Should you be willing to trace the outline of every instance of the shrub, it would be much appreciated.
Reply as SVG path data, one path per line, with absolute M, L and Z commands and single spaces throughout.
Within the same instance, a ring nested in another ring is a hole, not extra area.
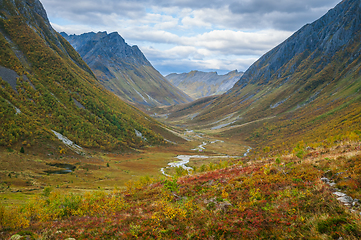
M 173 181 L 167 180 L 164 181 L 164 188 L 165 188 L 172 192 L 176 192 L 178 191 L 178 187 L 177 180 L 178 179 L 174 178 Z
M 51 193 L 52 189 L 51 187 L 45 187 L 43 191 L 43 195 L 47 197 L 49 197 L 50 193 Z
M 344 217 L 339 217 L 337 218 L 329 218 L 325 220 L 318 222 L 317 226 L 317 230 L 321 233 L 330 233 L 335 231 L 342 225 L 348 222 L 347 221 Z

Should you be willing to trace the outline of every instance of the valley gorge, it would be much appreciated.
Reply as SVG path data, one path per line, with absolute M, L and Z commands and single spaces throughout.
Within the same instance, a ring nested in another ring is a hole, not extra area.
M 223 76 L 213 72 L 194 71 L 162 77 L 136 45 L 130 47 L 119 33 L 96 32 L 74 35 L 55 31 L 40 0 L 0 0 L 0 156 L 0 239 L 279 239 L 361 239 L 361 104 L 360 100 L 361 78 L 361 0 L 344 0 L 316 21 L 305 25 L 284 41 L 263 55 L 244 72 L 233 71 Z
M 137 46 L 129 46 L 119 34 L 115 32 L 108 34 L 104 32 L 95 33 L 91 32 L 80 35 L 67 35 L 65 32 L 60 34 L 69 41 L 82 57 L 92 70 L 103 86 L 128 102 L 138 104 L 147 107 L 165 106 L 189 102 L 193 99 L 183 92 L 169 83 L 151 64 L 145 57 Z

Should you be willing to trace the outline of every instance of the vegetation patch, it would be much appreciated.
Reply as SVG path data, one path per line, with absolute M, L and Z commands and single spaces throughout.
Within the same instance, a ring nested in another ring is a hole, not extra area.
M 341 184 L 347 176 L 355 181 L 345 183 L 342 191 L 356 198 L 361 198 L 359 174 L 361 167 L 361 155 L 353 153 L 352 156 L 343 151 L 344 147 L 359 146 L 359 141 L 327 149 L 326 153 L 321 153 L 326 149 L 320 148 L 306 151 L 301 162 L 297 154 L 266 158 L 261 161 L 252 161 L 248 158 L 235 159 L 226 165 L 210 163 L 206 169 L 195 171 L 190 175 L 184 171 L 171 179 L 165 178 L 161 179 L 146 177 L 128 183 L 126 189 L 122 190 L 88 192 L 84 194 L 61 194 L 55 189 L 44 189 L 44 194 L 35 196 L 33 200 L 22 206 L 1 208 L 1 224 L 3 236 L 9 236 L 19 233 L 19 229 L 24 229 L 33 236 L 61 239 L 72 237 L 76 239 L 87 239 L 136 238 L 145 239 L 166 238 L 171 239 L 176 238 L 191 239 L 195 238 L 238 239 L 262 239 L 307 238 L 317 239 L 332 238 L 357 239 L 361 237 L 360 207 L 357 203 L 351 209 L 339 202 L 332 192 L 332 187 L 320 180 L 326 176 L 337 184 Z M 301 148 L 301 143 L 295 148 Z M 56 219 L 57 225 L 53 224 Z

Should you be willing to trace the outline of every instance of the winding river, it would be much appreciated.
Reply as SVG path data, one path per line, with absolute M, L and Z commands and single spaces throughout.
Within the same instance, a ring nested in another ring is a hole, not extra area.
M 165 169 L 168 168 L 177 167 L 181 167 L 186 170 L 189 171 L 193 170 L 193 168 L 185 166 L 188 164 L 191 158 L 207 159 L 208 158 L 232 158 L 232 156 L 210 156 L 192 155 L 180 155 L 176 157 L 179 160 L 174 162 L 168 163 L 168 167 L 164 168 L 161 169 L 162 174 L 168 177 L 173 177 L 165 173 Z
M 172 176 L 165 173 L 165 169 L 169 168 L 180 167 L 181 167 L 189 172 L 193 170 L 193 168 L 185 166 L 190 162 L 190 159 L 195 158 L 201 159 L 216 158 L 238 158 L 241 156 L 212 156 L 192 155 L 179 155 L 175 158 L 179 160 L 174 162 L 168 163 L 168 167 L 164 168 L 161 168 L 161 170 L 162 174 L 168 177 L 172 177 Z M 204 151 L 207 144 L 208 143 L 204 142 L 196 148 L 192 149 L 192 150 L 202 152 Z M 244 157 L 246 157 L 250 152 L 252 148 L 250 147 L 249 146 L 245 154 L 244 152 Z M 218 142 L 224 142 L 219 140 L 214 140 L 216 141 L 209 142 L 212 144 Z

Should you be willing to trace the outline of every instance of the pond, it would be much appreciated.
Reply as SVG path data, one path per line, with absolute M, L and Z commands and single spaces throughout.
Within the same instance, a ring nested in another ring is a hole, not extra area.
M 76 168 L 76 166 L 70 164 L 60 163 L 47 163 L 47 165 L 56 167 L 62 169 L 56 170 L 50 170 L 44 171 L 45 173 L 50 174 L 65 174 L 72 173 Z

